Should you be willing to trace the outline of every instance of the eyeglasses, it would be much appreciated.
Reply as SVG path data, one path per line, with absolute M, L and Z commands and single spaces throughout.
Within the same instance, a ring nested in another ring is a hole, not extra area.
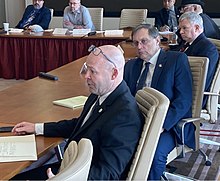
M 133 46 L 138 47 L 139 44 L 143 45 L 147 45 L 149 42 L 149 40 L 147 39 L 143 39 L 140 41 L 134 41 L 132 42 Z
M 91 45 L 88 50 L 88 52 L 92 53 L 91 52 L 93 53 L 93 55 L 97 56 L 101 53 L 109 62 L 113 64 L 116 69 L 116 64 L 109 58 L 108 57 L 105 53 L 104 55 L 104 53 L 100 48 L 95 46 L 96 45 Z

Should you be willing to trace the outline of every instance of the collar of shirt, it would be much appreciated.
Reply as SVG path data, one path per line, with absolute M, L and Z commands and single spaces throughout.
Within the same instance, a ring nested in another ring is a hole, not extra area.
M 175 12 L 175 9 L 173 5 L 169 10 L 168 8 L 168 12 L 170 10 L 174 12 Z
M 160 48 L 148 62 L 150 62 L 149 69 L 146 80 L 146 82 L 145 82 L 147 87 L 150 87 L 151 85 L 151 83 L 154 71 L 157 61 L 160 51 Z M 146 61 L 143 61 L 142 70 L 140 76 L 144 70 L 145 66 L 144 65 Z M 139 78 L 140 80 L 140 77 Z
M 80 12 L 81 5 L 79 8 L 80 9 L 78 9 L 74 11 L 71 12 L 75 15 L 78 14 L 80 14 L 81 10 Z
M 113 91 L 111 91 L 103 95 L 98 97 L 99 101 L 99 105 L 101 105 L 105 100 Z
M 151 68 L 151 65 L 155 66 L 157 62 L 158 57 L 160 52 L 160 48 L 148 62 L 152 63 L 150 65 Z M 146 61 L 143 61 L 143 68 L 144 66 L 144 65 Z

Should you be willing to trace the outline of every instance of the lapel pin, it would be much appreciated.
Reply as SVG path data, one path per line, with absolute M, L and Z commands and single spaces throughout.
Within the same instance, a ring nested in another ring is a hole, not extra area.
M 160 69 L 162 66 L 162 64 L 159 64 Z
M 103 109 L 102 108 L 98 110 L 100 111 L 97 112 L 101 113 Z

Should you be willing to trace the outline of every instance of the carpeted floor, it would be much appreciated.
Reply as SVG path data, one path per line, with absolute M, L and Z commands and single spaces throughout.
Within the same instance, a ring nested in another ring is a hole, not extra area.
M 177 159 L 169 164 L 170 166 L 175 167 L 177 168 L 174 172 L 174 173 L 190 177 L 191 178 L 201 180 L 217 180 L 220 174 L 220 154 L 219 150 L 220 146 L 209 145 L 205 144 L 201 144 L 201 147 L 203 151 L 207 154 L 209 158 L 212 162 L 212 166 L 205 166 L 205 164 L 203 158 L 198 152 L 188 153 L 187 153 L 185 158 L 179 159 Z M 218 130 L 220 131 L 220 119 L 219 119 L 217 124 L 214 124 L 204 123 L 201 129 L 211 129 Z M 218 133 L 215 134 L 219 136 L 201 136 L 201 138 L 203 138 L 211 140 L 220 143 L 220 132 Z

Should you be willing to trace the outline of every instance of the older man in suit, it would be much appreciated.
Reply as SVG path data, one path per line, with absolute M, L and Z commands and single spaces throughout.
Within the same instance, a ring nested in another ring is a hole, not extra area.
M 32 25 L 37 25 L 41 26 L 42 29 L 48 29 L 50 21 L 51 21 L 51 14 L 50 10 L 46 7 L 44 5 L 44 0 L 33 0 L 33 5 L 30 5 L 26 8 L 22 18 L 16 27 L 17 28 L 27 28 Z
M 180 14 L 180 13 L 177 7 L 175 7 L 175 4 L 176 0 L 162 0 L 163 2 L 163 8 L 156 14 L 155 21 L 155 26 L 161 31 L 172 31 L 177 30 L 178 25 L 178 21 Z
M 87 138 L 91 140 L 93 145 L 93 156 L 88 180 L 116 180 L 125 179 L 139 140 L 143 124 L 143 117 L 140 112 L 134 98 L 131 94 L 125 82 L 123 81 L 124 59 L 122 52 L 117 47 L 110 45 L 106 45 L 98 48 L 98 47 L 93 46 L 89 49 L 91 53 L 90 53 L 84 66 L 81 72 L 84 76 L 88 85 L 91 94 L 86 102 L 83 110 L 79 118 L 74 118 L 71 120 L 65 120 L 57 122 L 41 124 L 35 124 L 24 122 L 17 124 L 12 131 L 17 134 L 22 134 L 31 133 L 42 134 L 46 136 L 70 138 L 67 144 L 72 140 L 78 141 L 82 138 Z M 47 179 L 46 171 L 50 166 L 55 174 L 57 173 L 60 163 L 47 165 L 16 176 L 12 179 L 32 179 L 36 180 L 41 179 Z
M 220 31 L 217 25 L 216 24 L 207 14 L 203 13 L 203 8 L 205 4 L 202 0 L 182 0 L 181 5 L 181 11 L 182 13 L 189 12 L 195 12 L 201 16 L 203 20 L 204 34 L 209 38 L 220 39 Z
M 182 39 L 186 42 L 185 45 L 188 45 L 181 51 L 183 51 L 189 56 L 197 56 L 208 57 L 209 59 L 209 63 L 207 76 L 205 88 L 205 92 L 210 90 L 211 83 L 215 73 L 218 61 L 219 56 L 218 51 L 215 45 L 209 40 L 207 38 L 203 32 L 204 32 L 203 23 L 201 16 L 194 12 L 187 12 L 183 14 L 182 14 L 179 20 L 180 36 L 181 34 Z M 203 102 L 203 107 L 204 107 L 207 101 L 207 96 L 205 96 Z
M 153 161 L 148 179 L 151 180 L 160 180 L 166 166 L 167 157 L 176 145 L 176 141 L 182 144 L 182 139 L 180 136 L 180 130 L 178 130 L 177 124 L 182 118 L 191 117 L 192 91 L 192 77 L 187 55 L 181 52 L 163 51 L 160 47 L 160 37 L 157 29 L 150 25 L 140 25 L 134 29 L 132 33 L 132 37 L 133 43 L 137 50 L 138 58 L 128 61 L 125 66 L 124 79 L 129 87 L 134 96 L 138 90 L 145 86 L 153 87 L 167 96 L 170 100 L 170 104 L 161 133 L 159 141 Z M 195 129 L 193 124 L 189 124 L 185 129 L 185 143 L 191 148 L 195 148 L 194 129 Z

